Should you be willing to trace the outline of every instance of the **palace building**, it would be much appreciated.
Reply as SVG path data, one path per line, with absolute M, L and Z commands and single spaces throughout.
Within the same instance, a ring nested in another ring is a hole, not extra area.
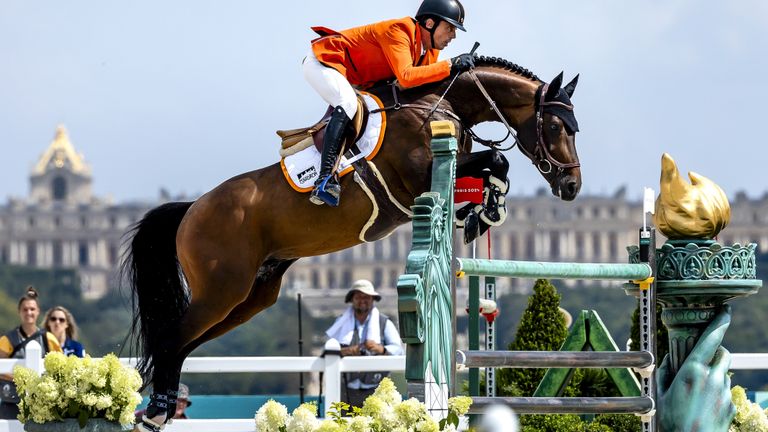
M 162 203 L 165 199 L 141 203 L 115 203 L 93 195 L 91 169 L 69 140 L 66 130 L 59 126 L 53 140 L 35 164 L 29 176 L 30 188 L 28 197 L 12 199 L 0 206 L 0 263 L 41 268 L 74 268 L 80 272 L 84 296 L 97 298 L 116 285 L 117 267 L 121 253 L 121 238 L 128 228 L 148 210 Z M 626 246 L 637 243 L 637 231 L 642 222 L 641 201 L 629 199 L 623 187 L 610 196 L 581 195 L 571 203 L 561 202 L 543 189 L 530 196 L 510 196 L 506 199 L 509 215 L 504 225 L 491 230 L 491 256 L 496 259 L 592 262 L 620 262 L 627 259 Z M 315 314 L 336 314 L 343 306 L 342 297 L 355 279 L 368 278 L 384 294 L 383 309 L 390 314 L 396 313 L 396 282 L 404 267 L 411 240 L 410 225 L 405 225 L 383 240 L 327 255 L 302 259 L 292 266 L 283 281 L 283 292 L 291 295 L 301 292 Z M 768 250 L 768 194 L 756 200 L 738 193 L 731 197 L 732 221 L 718 239 L 724 244 L 758 242 L 758 252 Z M 531 281 L 516 281 L 500 277 L 497 281 L 499 292 L 530 289 Z M 457 255 L 472 256 L 472 247 L 461 244 L 461 232 L 457 231 Z M 488 243 L 484 236 L 476 245 L 476 257 L 487 257 Z M 580 281 L 570 281 L 568 286 L 577 286 Z
M 121 238 L 124 232 L 149 209 L 158 203 L 131 203 L 113 204 L 107 199 L 94 196 L 91 188 L 93 180 L 90 167 L 86 163 L 84 157 L 75 150 L 64 127 L 60 125 L 57 129 L 53 140 L 34 165 L 29 177 L 30 187 L 28 198 L 11 198 L 5 205 L 0 205 L 0 263 L 44 269 L 61 268 L 73 268 L 78 270 L 84 297 L 89 298 L 99 298 L 115 285 L 115 279 L 120 253 Z

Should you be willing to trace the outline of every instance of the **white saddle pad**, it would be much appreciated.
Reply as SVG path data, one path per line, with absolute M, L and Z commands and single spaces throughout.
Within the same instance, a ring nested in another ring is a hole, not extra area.
M 313 144 L 305 149 L 281 159 L 281 167 L 286 179 L 293 189 L 299 192 L 310 192 L 319 174 L 321 154 Z M 370 160 L 377 154 L 383 140 L 386 122 L 385 111 L 369 114 L 365 130 L 360 138 L 356 143 L 359 153 L 353 155 L 349 150 L 342 158 L 337 171 L 340 177 L 353 171 L 352 163 L 362 158 Z M 384 107 L 379 99 L 370 93 L 363 93 L 363 97 L 369 111 Z

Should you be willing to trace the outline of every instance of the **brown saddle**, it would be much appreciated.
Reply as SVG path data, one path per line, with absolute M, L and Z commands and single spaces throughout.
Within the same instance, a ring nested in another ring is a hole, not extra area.
M 285 157 L 297 153 L 313 144 L 322 153 L 324 133 L 325 135 L 325 127 L 330 119 L 334 107 L 330 107 L 319 121 L 313 125 L 309 127 L 287 130 L 281 130 L 275 131 L 282 140 L 280 152 L 281 157 Z M 369 113 L 367 106 L 360 93 L 357 93 L 358 108 L 355 116 L 349 124 L 347 133 L 345 135 L 344 146 L 340 150 L 340 154 L 356 142 L 365 129 Z

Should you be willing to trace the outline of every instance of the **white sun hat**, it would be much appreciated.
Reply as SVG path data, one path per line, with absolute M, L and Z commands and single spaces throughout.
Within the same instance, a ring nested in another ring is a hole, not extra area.
M 374 287 L 371 281 L 365 279 L 361 279 L 354 282 L 351 288 L 346 295 L 345 299 L 345 303 L 349 303 L 352 299 L 354 292 L 357 291 L 369 295 L 373 297 L 375 301 L 381 301 L 381 295 L 375 291 Z

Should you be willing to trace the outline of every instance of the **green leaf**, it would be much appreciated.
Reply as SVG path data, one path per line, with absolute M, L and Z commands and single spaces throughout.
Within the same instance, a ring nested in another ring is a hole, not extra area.
M 452 412 L 449 412 L 448 416 L 446 418 L 447 422 L 455 427 L 458 427 L 459 423 L 459 418 L 456 413 Z
M 81 429 L 85 427 L 89 417 L 88 412 L 85 410 L 81 410 L 79 413 L 78 418 L 78 422 Z

